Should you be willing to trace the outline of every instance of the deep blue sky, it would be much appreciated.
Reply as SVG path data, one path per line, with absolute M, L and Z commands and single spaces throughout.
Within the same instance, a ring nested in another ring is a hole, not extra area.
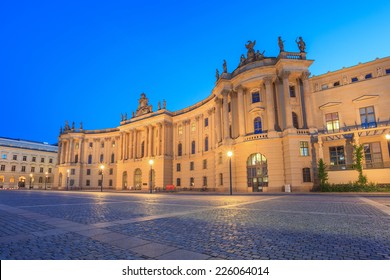
M 222 61 L 226 58 L 229 72 L 236 68 L 241 54 L 246 53 L 245 44 L 248 40 L 256 40 L 255 49 L 265 50 L 265 56 L 277 56 L 279 51 L 277 43 L 278 36 L 282 36 L 287 51 L 298 51 L 295 40 L 298 36 L 302 36 L 307 45 L 308 58 L 316 60 L 310 70 L 313 75 L 320 74 L 390 55 L 390 1 L 384 1 L 308 1 L 158 1 L 38 1 L 0 1 L 0 93 L 1 99 L 0 136 L 56 143 L 60 127 L 67 120 L 76 122 L 76 127 L 82 121 L 85 129 L 99 129 L 119 126 L 121 112 L 129 114 L 137 109 L 139 95 L 144 91 L 156 110 L 158 100 L 166 99 L 168 110 L 175 111 L 191 105 L 207 97 L 214 86 L 216 68 L 222 69 Z

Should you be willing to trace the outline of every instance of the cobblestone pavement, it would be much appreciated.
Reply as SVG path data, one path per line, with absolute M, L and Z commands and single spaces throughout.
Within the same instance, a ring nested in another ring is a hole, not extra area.
M 296 194 L 222 195 L 154 194 L 74 192 L 12 190 L 0 192 L 0 259 L 106 259 L 274 259 L 336 259 L 390 259 L 390 194 Z

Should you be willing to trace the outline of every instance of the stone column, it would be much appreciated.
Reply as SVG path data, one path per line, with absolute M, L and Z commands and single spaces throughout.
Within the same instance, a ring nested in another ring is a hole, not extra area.
M 216 130 L 216 141 L 217 145 L 216 145 L 217 147 L 219 142 L 220 143 L 222 139 L 221 134 L 221 129 L 222 125 L 221 120 L 221 101 L 217 96 L 215 99 L 215 124 L 213 128 L 214 129 Z
M 313 97 L 311 91 L 310 93 L 310 89 L 309 80 L 310 72 L 303 72 L 301 77 L 303 84 L 305 106 L 306 114 L 306 118 L 307 124 L 309 129 L 314 129 L 315 127 L 314 113 L 313 110 L 315 110 Z
M 229 91 L 226 91 L 226 90 L 222 92 L 223 98 L 223 125 L 224 139 L 226 140 L 230 139 L 229 124 L 229 120 L 228 103 L 228 99 Z
M 119 159 L 122 160 L 123 160 L 123 153 L 122 155 L 123 147 L 123 132 L 120 132 L 119 148 Z
M 149 134 L 148 145 L 148 156 L 151 157 L 153 156 L 153 127 L 154 126 L 150 125 L 148 127 Z
M 57 155 L 57 165 L 60 165 L 61 164 L 62 148 L 62 143 L 61 139 L 58 143 L 58 147 L 59 147 Z
M 133 144 L 133 148 L 132 146 L 133 151 L 133 155 L 134 159 L 136 159 L 138 155 L 137 156 L 137 152 L 138 138 L 137 140 L 138 136 L 137 134 L 138 134 L 136 129 L 134 129 L 133 134 L 133 140 L 134 138 Z
M 241 137 L 246 135 L 245 115 L 244 102 L 244 88 L 240 85 L 236 88 L 237 92 L 238 110 L 239 136 Z
M 289 77 L 291 73 L 288 71 L 283 71 L 282 74 L 283 84 L 284 100 L 286 123 L 286 129 L 293 128 L 292 119 L 292 111 L 290 101 L 289 81 Z
M 275 116 L 274 111 L 275 113 L 273 96 L 272 87 L 272 77 L 265 77 L 264 80 L 266 88 L 266 98 L 267 112 L 268 128 L 268 132 L 272 132 L 274 131 L 275 123 Z
M 149 141 L 149 127 L 147 126 L 143 127 L 145 128 L 146 134 L 144 148 L 144 157 L 148 157 L 148 153 Z

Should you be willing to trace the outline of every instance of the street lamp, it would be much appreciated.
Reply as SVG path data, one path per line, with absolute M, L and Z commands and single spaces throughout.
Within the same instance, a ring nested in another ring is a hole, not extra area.
M 232 173 L 231 158 L 233 156 L 233 152 L 232 151 L 228 151 L 227 154 L 227 155 L 229 158 L 229 166 L 230 182 L 230 195 L 232 195 Z
M 388 132 L 385 136 L 386 140 L 387 138 L 388 147 L 389 157 L 390 155 L 390 135 Z
M 30 173 L 30 182 L 29 189 L 32 189 L 32 181 L 33 175 L 34 174 Z
M 48 172 L 45 172 L 45 191 L 46 189 L 48 177 Z
M 154 160 L 152 159 L 149 160 L 150 170 L 150 179 L 149 183 L 150 193 L 152 193 L 152 169 L 154 162 Z
M 70 171 L 68 168 L 67 173 L 67 180 L 66 189 L 68 192 L 69 181 Z
M 105 166 L 102 164 L 103 165 L 99 165 L 101 166 L 99 167 L 101 171 L 101 193 L 103 190 L 103 179 L 104 179 L 103 175 L 104 177 L 103 173 Z

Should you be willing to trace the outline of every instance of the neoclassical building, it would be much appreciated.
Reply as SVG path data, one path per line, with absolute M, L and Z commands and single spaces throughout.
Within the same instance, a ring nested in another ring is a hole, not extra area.
M 17 188 L 46 189 L 51 188 L 53 185 L 56 168 L 58 147 L 47 143 L 18 139 L 0 137 L 0 152 L 1 156 L 0 161 L 0 189 Z
M 303 39 L 297 40 L 298 52 L 284 51 L 283 41 L 279 38 L 280 51 L 278 57 L 266 57 L 254 48 L 256 41 L 249 41 L 245 46 L 248 53 L 241 55 L 238 67 L 230 73 L 224 60 L 222 73 L 216 72 L 216 83 L 210 95 L 192 106 L 173 112 L 168 110 L 164 101 L 154 112 L 145 94 L 141 94 L 136 112 L 130 117 L 123 115 L 120 124 L 114 128 L 99 130 L 87 130 L 66 124 L 59 135 L 58 170 L 56 181 L 59 188 L 71 187 L 84 189 L 95 188 L 142 191 L 169 186 L 184 190 L 188 189 L 229 192 L 231 174 L 233 191 L 242 193 L 263 191 L 280 192 L 290 187 L 294 191 L 310 191 L 315 184 L 317 162 L 322 157 L 329 167 L 329 182 L 347 182 L 357 180 L 357 172 L 351 168 L 353 162 L 352 153 L 354 144 L 363 144 L 365 153 L 365 171 L 369 180 L 380 183 L 390 183 L 389 155 L 390 151 L 389 140 L 385 137 L 390 131 L 390 58 L 384 58 L 310 78 L 309 68 L 314 60 L 307 59 Z M 227 151 L 232 151 L 232 158 L 227 156 Z

